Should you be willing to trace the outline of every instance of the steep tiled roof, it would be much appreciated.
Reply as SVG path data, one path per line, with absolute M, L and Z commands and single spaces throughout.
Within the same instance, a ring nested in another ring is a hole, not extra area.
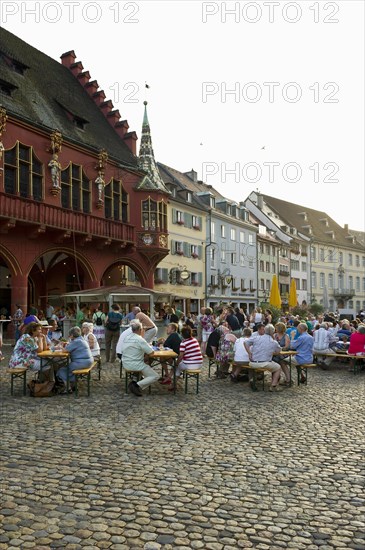
M 311 227 L 312 232 L 311 235 L 314 239 L 327 244 L 359 249 L 363 249 L 363 246 L 358 242 L 353 243 L 348 232 L 338 224 L 325 212 L 312 209 L 302 205 L 299 205 L 266 195 L 262 195 L 266 204 L 291 226 L 295 228 L 304 234 L 310 234 L 306 231 L 306 227 Z
M 103 148 L 108 152 L 109 156 L 131 166 L 136 167 L 137 159 L 112 127 L 94 101 L 68 68 L 28 44 L 3 28 L 0 28 L 0 81 L 3 87 L 9 85 L 15 87 L 9 96 L 0 92 L 0 102 L 10 115 L 45 129 L 50 130 L 58 129 L 66 140 L 82 144 L 98 151 Z M 78 128 L 70 118 L 70 114 L 84 122 L 84 129 Z M 24 66 L 24 74 L 15 70 L 12 61 L 16 61 Z
M 185 174 L 175 169 L 161 163 L 158 163 L 158 166 L 163 169 L 165 169 L 165 172 L 170 174 L 175 180 L 179 182 L 185 187 L 191 191 L 195 193 L 200 193 L 209 192 L 215 197 L 219 199 L 224 199 L 224 197 L 210 185 L 208 185 L 202 182 L 195 182 L 189 177 Z
M 186 189 L 190 191 L 192 190 L 186 184 L 189 179 L 187 176 L 180 172 L 161 163 L 157 163 L 160 175 L 162 179 L 165 184 L 173 183 L 176 185 L 177 193 L 175 198 L 173 199 L 186 205 L 186 199 L 178 192 Z M 206 211 L 206 206 L 201 202 L 197 196 L 193 192 L 192 198 L 192 202 L 191 204 L 201 209 L 205 209 Z

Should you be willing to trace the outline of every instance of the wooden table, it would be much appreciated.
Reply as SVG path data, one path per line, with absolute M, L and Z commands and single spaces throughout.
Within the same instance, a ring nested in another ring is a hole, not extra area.
M 66 359 L 67 373 L 67 377 L 66 388 L 68 393 L 69 387 L 69 374 L 70 352 L 66 351 L 57 350 L 57 351 L 46 350 L 37 354 L 40 359 L 40 373 L 47 364 L 52 366 L 56 364 L 58 359 L 62 358 Z
M 172 363 L 173 373 L 173 384 L 174 394 L 176 394 L 176 358 L 179 356 L 172 350 L 167 350 L 163 349 L 165 350 L 160 350 L 154 351 L 152 356 L 149 357 L 152 361 L 150 364 L 152 367 L 159 363 L 166 361 L 169 359 L 173 359 Z

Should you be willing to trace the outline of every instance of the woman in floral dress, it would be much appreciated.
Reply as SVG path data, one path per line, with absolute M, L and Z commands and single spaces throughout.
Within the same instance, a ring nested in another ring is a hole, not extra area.
M 229 369 L 230 365 L 233 360 L 234 356 L 234 344 L 237 339 L 235 335 L 231 333 L 227 326 L 222 325 L 217 329 L 221 332 L 221 336 L 219 342 L 218 349 L 216 354 L 217 372 L 216 374 L 218 378 L 225 378 L 228 374 Z
M 22 335 L 16 344 L 9 362 L 9 368 L 21 368 L 25 367 L 34 372 L 40 371 L 40 360 L 37 354 L 47 349 L 47 344 L 46 339 L 42 332 L 42 327 L 39 323 L 31 322 L 26 327 L 26 333 Z

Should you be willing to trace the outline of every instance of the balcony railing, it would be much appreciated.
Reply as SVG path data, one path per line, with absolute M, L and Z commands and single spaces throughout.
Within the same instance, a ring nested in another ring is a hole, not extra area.
M 0 193 L 0 218 L 10 218 L 32 224 L 43 225 L 50 228 L 64 231 L 68 230 L 83 234 L 92 235 L 105 238 L 133 243 L 135 242 L 135 228 L 131 225 L 95 216 L 81 212 L 63 209 L 63 208 L 11 195 Z
M 355 295 L 355 289 L 353 288 L 349 289 L 334 289 L 334 296 L 343 297 L 351 297 Z
M 290 274 L 289 270 L 279 270 L 279 275 L 284 276 L 289 276 Z

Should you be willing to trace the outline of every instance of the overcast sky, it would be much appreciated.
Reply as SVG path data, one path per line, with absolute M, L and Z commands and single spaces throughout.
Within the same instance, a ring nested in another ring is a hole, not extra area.
M 160 161 L 182 171 L 194 168 L 202 179 L 232 200 L 244 200 L 252 189 L 326 212 L 340 224 L 348 223 L 352 229 L 364 230 L 364 4 L 363 0 L 281 2 L 277 1 L 238 2 L 162 1 L 44 1 L 1 1 L 0 8 L 1 25 L 43 52 L 58 60 L 62 53 L 74 49 L 79 59 L 129 124 L 140 136 L 143 113 L 143 100 L 147 99 L 155 156 Z M 53 75 L 44 75 L 45 81 Z

